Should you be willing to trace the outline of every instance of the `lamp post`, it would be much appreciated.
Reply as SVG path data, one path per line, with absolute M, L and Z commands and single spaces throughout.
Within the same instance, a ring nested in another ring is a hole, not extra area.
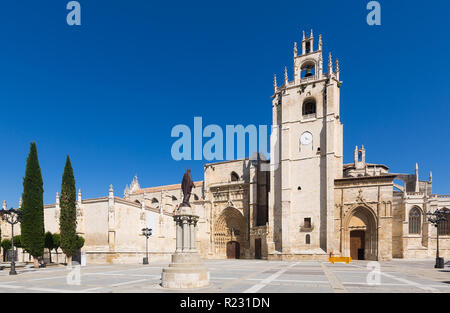
M 9 275 L 17 275 L 17 273 L 15 269 L 15 263 L 14 242 L 14 225 L 20 222 L 21 221 L 22 213 L 20 210 L 12 209 L 8 210 L 1 210 L 1 212 L 2 220 L 5 221 L 11 225 L 11 245 L 12 249 L 11 266 L 10 270 Z
M 150 228 L 144 228 L 142 229 L 142 233 L 146 238 L 146 256 L 147 257 L 143 258 L 143 264 L 148 264 L 148 239 L 152 234 L 152 229 Z
M 444 258 L 439 257 L 439 226 L 441 222 L 446 221 L 447 221 L 447 216 L 450 213 L 444 210 L 440 209 L 426 214 L 430 217 L 428 217 L 428 221 L 436 227 L 437 238 L 436 242 L 437 246 L 436 251 L 436 262 L 434 267 L 437 268 L 444 268 Z

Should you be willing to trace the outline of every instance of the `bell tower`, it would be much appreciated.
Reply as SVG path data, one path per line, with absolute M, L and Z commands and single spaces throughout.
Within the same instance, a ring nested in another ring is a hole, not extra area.
M 274 80 L 274 93 L 272 97 L 274 131 L 271 140 L 272 159 L 270 203 L 269 210 L 269 225 L 273 234 L 273 241 L 269 246 L 273 253 L 290 256 L 325 255 L 334 249 L 333 234 L 335 230 L 334 221 L 334 179 L 342 178 L 343 164 L 343 126 L 340 120 L 340 97 L 339 64 L 337 60 L 333 69 L 331 52 L 328 58 L 328 71 L 324 73 L 323 64 L 322 35 L 319 36 L 317 48 L 314 44 L 313 30 L 307 37 L 304 31 L 301 43 L 301 54 L 297 49 L 297 43 L 294 44 L 293 75 L 291 81 L 285 68 L 284 85 L 278 86 Z

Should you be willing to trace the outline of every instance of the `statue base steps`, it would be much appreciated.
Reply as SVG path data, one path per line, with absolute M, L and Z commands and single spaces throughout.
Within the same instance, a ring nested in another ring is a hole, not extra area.
M 163 269 L 162 273 L 161 284 L 162 288 L 181 289 L 185 289 L 200 288 L 209 286 L 209 273 L 207 269 L 202 263 L 200 255 L 196 252 L 177 252 L 172 255 L 172 262 L 168 267 Z

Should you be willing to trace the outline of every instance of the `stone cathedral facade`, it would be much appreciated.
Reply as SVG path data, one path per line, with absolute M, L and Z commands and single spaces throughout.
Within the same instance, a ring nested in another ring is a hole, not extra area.
M 258 158 L 206 164 L 204 168 L 204 181 L 195 182 L 191 203 L 199 217 L 197 247 L 204 258 L 232 258 L 294 260 L 324 260 L 330 254 L 368 260 L 388 260 L 392 258 L 429 258 L 435 255 L 437 231 L 440 235 L 441 256 L 450 257 L 450 221 L 442 223 L 438 230 L 427 222 L 426 213 L 439 209 L 450 209 L 450 196 L 433 195 L 431 172 L 427 180 L 420 179 L 418 165 L 412 174 L 393 173 L 386 165 L 367 162 L 365 146 L 355 147 L 352 164 L 343 164 L 343 127 L 340 114 L 340 72 L 338 60 L 334 64 L 330 53 L 324 65 L 321 35 L 316 45 L 312 30 L 309 36 L 304 34 L 300 45 L 294 44 L 292 80 L 286 69 L 283 84 L 279 87 L 275 77 L 272 101 L 272 113 L 275 132 L 271 139 L 271 162 Z M 153 235 L 149 240 L 150 258 L 168 258 L 175 249 L 175 225 L 172 214 L 183 198 L 180 184 L 141 189 L 137 177 L 126 187 L 123 197 L 117 197 L 111 185 L 107 196 L 93 199 L 82 199 L 81 190 L 78 196 L 78 233 L 87 239 L 83 251 L 87 256 L 88 263 L 111 263 L 140 262 L 145 252 L 145 237 L 141 235 L 141 229 L 146 226 L 153 228 Z M 55 204 L 45 206 L 45 230 L 58 233 L 59 199 L 57 194 Z M 2 235 L 5 239 L 10 234 L 7 225 L 2 224 Z

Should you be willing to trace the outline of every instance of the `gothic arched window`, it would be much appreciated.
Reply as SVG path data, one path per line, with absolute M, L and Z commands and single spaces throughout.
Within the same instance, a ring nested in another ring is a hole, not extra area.
M 231 181 L 239 181 L 239 176 L 236 172 L 232 172 L 231 175 Z
M 310 53 L 312 49 L 311 44 L 310 40 L 309 42 L 308 40 L 305 44 L 305 53 Z
M 446 214 L 447 220 L 441 221 L 438 226 L 438 229 L 439 235 L 450 235 L 450 223 L 449 218 L 450 220 L 450 214 Z M 443 210 L 449 213 L 450 213 L 450 210 L 449 210 L 445 208 Z
M 412 234 L 420 234 L 421 232 L 421 213 L 419 208 L 415 207 L 411 209 L 409 215 L 409 233 Z
M 156 198 L 152 198 L 151 202 L 153 203 L 151 204 L 159 203 L 159 202 Z
M 316 113 L 316 103 L 314 99 L 308 99 L 303 103 L 302 114 L 304 116 L 315 115 Z
M 311 235 L 307 234 L 305 240 L 307 245 L 308 244 L 309 246 L 310 242 L 310 236 Z

